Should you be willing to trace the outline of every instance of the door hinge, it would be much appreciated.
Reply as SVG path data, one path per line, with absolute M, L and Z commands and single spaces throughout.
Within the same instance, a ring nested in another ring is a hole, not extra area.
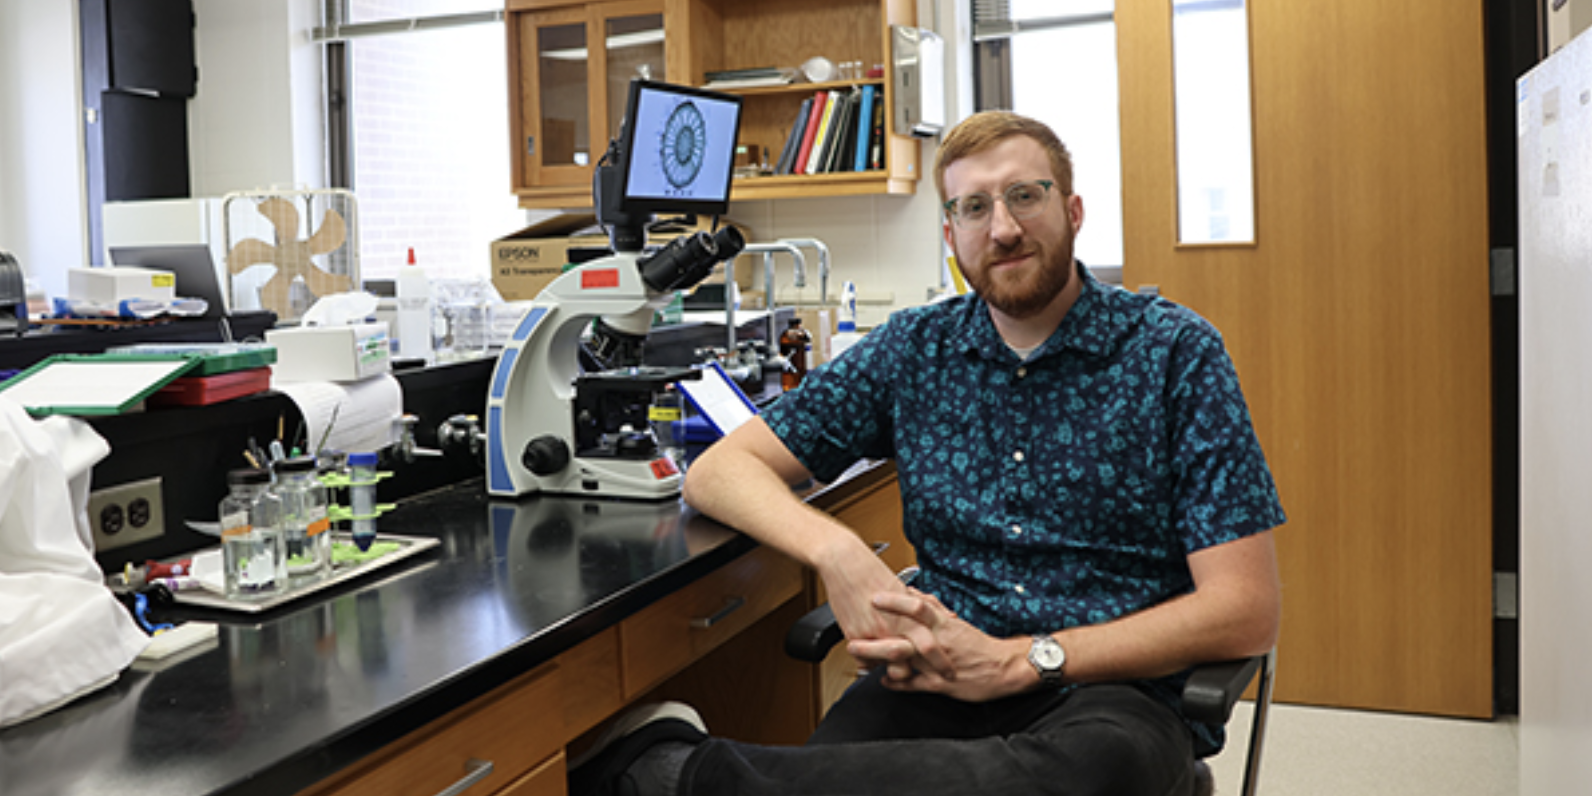
M 1509 572 L 1495 572 L 1493 578 L 1493 594 L 1494 619 L 1518 619 L 1518 574 Z

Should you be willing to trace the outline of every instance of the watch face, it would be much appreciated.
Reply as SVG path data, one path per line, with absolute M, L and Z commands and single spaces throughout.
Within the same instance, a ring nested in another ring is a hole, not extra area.
M 1060 645 L 1050 638 L 1038 637 L 1032 647 L 1030 657 L 1033 663 L 1042 669 L 1049 670 L 1059 669 L 1063 665 L 1065 658 L 1064 652 Z

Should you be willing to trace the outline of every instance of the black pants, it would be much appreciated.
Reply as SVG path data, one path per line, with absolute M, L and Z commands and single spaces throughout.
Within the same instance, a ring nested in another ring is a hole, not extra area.
M 1036 692 L 987 703 L 967 703 L 936 695 L 896 693 L 881 686 L 877 672 L 856 683 L 831 710 L 805 747 L 767 747 L 714 738 L 700 744 L 685 763 L 680 790 L 681 796 L 899 796 L 1006 796 L 1109 794 L 1113 796 L 1188 796 L 1194 787 L 1191 732 L 1171 709 L 1130 685 L 1087 686 L 1062 693 Z

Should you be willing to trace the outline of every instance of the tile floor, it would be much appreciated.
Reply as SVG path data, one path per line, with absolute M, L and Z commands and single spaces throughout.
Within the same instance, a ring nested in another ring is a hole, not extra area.
M 1518 718 L 1507 716 L 1491 722 L 1317 708 L 1279 704 L 1273 706 L 1263 754 L 1258 794 L 1277 796 L 1518 796 Z M 1211 762 L 1219 796 L 1239 793 L 1252 708 L 1246 701 L 1235 709 L 1228 747 Z

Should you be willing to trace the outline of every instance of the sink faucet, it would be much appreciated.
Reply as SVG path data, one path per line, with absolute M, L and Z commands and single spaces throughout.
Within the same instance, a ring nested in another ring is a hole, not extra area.
M 776 346 L 779 334 L 774 317 L 774 255 L 779 252 L 786 252 L 792 257 L 795 268 L 795 286 L 806 287 L 806 267 L 805 258 L 798 246 L 787 240 L 779 240 L 769 243 L 747 244 L 740 254 L 763 254 L 764 276 L 765 308 L 768 313 L 766 321 L 770 346 Z M 730 351 L 735 349 L 735 332 L 732 315 L 726 320 L 730 325 L 729 333 Z
M 809 238 L 785 238 L 780 240 L 801 248 L 809 248 L 815 250 L 818 256 L 819 292 L 819 304 L 827 303 L 827 286 L 830 270 L 830 253 L 828 247 L 819 239 Z M 799 288 L 805 287 L 804 263 L 798 258 L 797 273 L 794 285 Z
M 416 440 L 415 431 L 420 418 L 413 414 L 405 414 L 393 420 L 393 425 L 397 433 L 398 439 L 393 445 L 397 456 L 407 463 L 413 463 L 418 457 L 441 457 L 445 454 L 440 450 L 421 447 Z

